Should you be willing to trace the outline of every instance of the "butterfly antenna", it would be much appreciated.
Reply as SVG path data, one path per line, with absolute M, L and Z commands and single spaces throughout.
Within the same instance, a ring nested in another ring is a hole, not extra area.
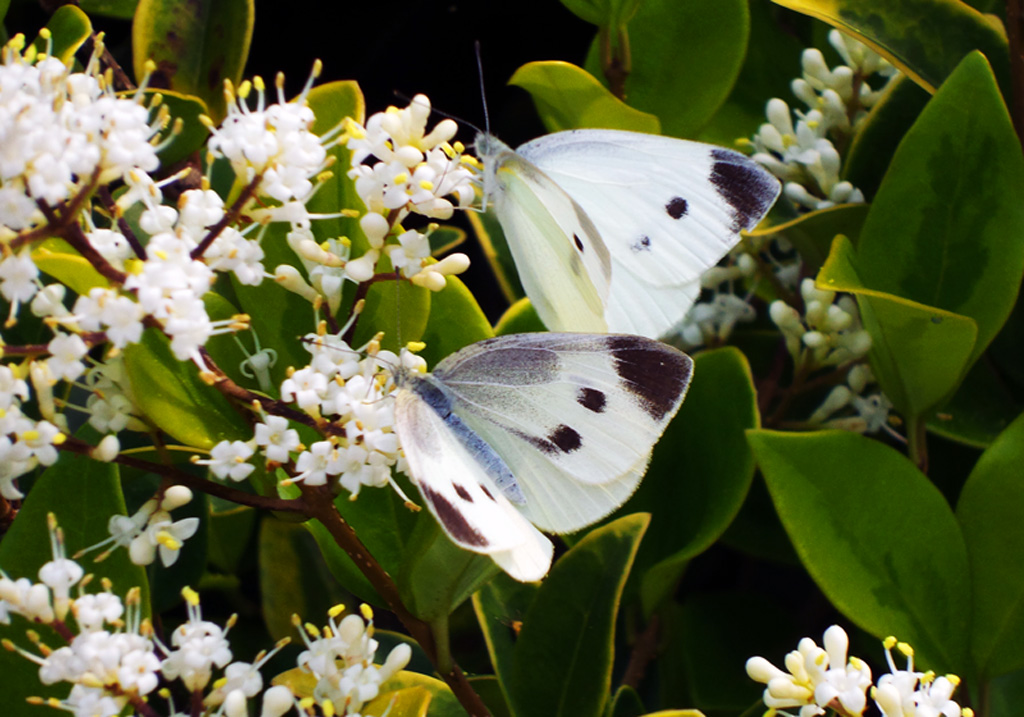
M 475 53 L 477 64 L 481 98 L 483 106 L 484 125 L 486 134 L 490 134 L 490 128 L 488 107 L 485 89 L 484 77 L 482 65 L 482 58 L 481 45 L 479 39 L 475 43 Z

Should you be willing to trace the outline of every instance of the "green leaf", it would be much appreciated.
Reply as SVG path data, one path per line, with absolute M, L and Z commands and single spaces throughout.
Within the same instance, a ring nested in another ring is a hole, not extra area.
M 975 319 L 979 334 L 971 356 L 971 363 L 984 351 L 1011 312 L 1024 271 L 1024 206 L 1018 199 L 1024 195 L 1024 161 L 1017 138 L 986 59 L 978 53 L 970 54 L 942 86 L 901 143 L 871 207 L 858 244 L 858 268 L 866 286 Z
M 94 287 L 107 287 L 109 283 L 93 266 L 64 240 L 57 238 L 49 238 L 35 245 L 32 250 L 32 260 L 40 270 L 56 279 L 80 295 L 85 295 Z
M 645 711 L 644 705 L 639 695 L 634 688 L 626 685 L 621 685 L 615 693 L 607 711 L 607 717 L 641 717 Z
M 200 122 L 199 117 L 208 113 L 208 108 L 201 98 L 164 89 L 145 91 L 147 106 L 154 95 L 159 94 L 170 113 L 171 121 L 159 137 L 161 141 L 170 136 L 176 119 L 182 119 L 181 130 L 158 154 L 162 166 L 166 167 L 174 165 L 200 149 L 210 135 L 209 130 Z M 135 93 L 121 93 L 121 96 L 130 97 Z
M 549 132 L 582 128 L 600 128 L 637 131 L 655 134 L 660 133 L 660 122 L 657 117 L 629 106 L 616 97 L 586 70 L 566 62 L 556 61 L 539 61 L 525 64 L 515 72 L 508 83 L 526 89 L 531 94 L 541 119 Z
M 525 617 L 539 589 L 539 584 L 518 582 L 502 572 L 472 595 L 474 610 L 486 643 L 491 663 L 507 700 L 508 696 L 508 687 L 512 678 L 515 645 Z
M 932 92 L 952 73 L 964 56 L 976 49 L 981 50 L 999 68 L 1000 84 L 1009 88 L 1009 55 L 1006 37 L 999 25 L 959 0 L 903 0 L 897 3 L 886 0 L 772 0 L 780 5 L 816 18 L 835 27 L 865 43 L 888 59 L 925 89 Z
M 264 620 L 271 638 L 278 640 L 287 637 L 295 639 L 295 629 L 290 617 L 295 613 L 305 621 L 319 624 L 332 606 L 344 598 L 334 582 L 326 578 L 312 546 L 313 540 L 300 524 L 283 522 L 268 516 L 261 521 L 258 546 L 261 607 Z
M 1024 485 L 1021 481 L 1021 469 L 1024 464 L 1024 413 L 992 443 L 982 455 L 963 488 L 957 507 L 957 516 L 962 528 L 971 564 L 973 615 L 971 626 L 972 650 L 980 676 L 986 680 L 1024 667 Z
M 135 13 L 139 0 L 80 0 L 79 3 L 82 9 L 90 15 L 96 15 L 110 17 L 125 20 L 131 20 Z
M 873 340 L 869 356 L 873 371 L 885 393 L 901 413 L 909 419 L 921 416 L 951 394 L 959 384 L 967 369 L 976 340 L 977 326 L 972 319 L 886 293 L 865 288 L 861 282 L 854 264 L 853 250 L 848 240 L 840 235 L 833 244 L 833 251 L 815 281 L 819 289 L 852 293 L 856 297 L 864 326 Z
M 179 552 L 177 560 L 170 566 L 164 566 L 158 555 L 157 561 L 147 567 L 153 596 L 153 612 L 160 614 L 182 603 L 181 591 L 185 586 L 197 588 L 207 567 L 207 548 L 209 543 L 208 526 L 209 515 L 208 496 L 200 492 L 187 504 L 174 511 L 172 519 L 176 521 L 192 517 L 199 519 L 199 525 L 194 535 L 186 541 Z
M 633 15 L 642 0 L 561 0 L 563 5 L 580 18 L 592 24 L 600 26 L 616 25 L 627 22 Z
M 316 117 L 312 130 L 315 135 L 322 136 L 334 128 L 347 117 L 361 124 L 365 121 L 365 101 L 358 83 L 354 81 L 336 81 L 313 87 L 308 96 L 308 102 Z M 355 191 L 354 181 L 346 175 L 351 163 L 351 153 L 344 143 L 337 143 L 327 153 L 334 157 L 333 176 L 319 184 L 307 207 L 311 213 L 335 214 L 344 209 L 366 210 Z M 313 221 L 312 230 L 319 243 L 330 238 L 347 237 L 353 241 L 353 256 L 359 255 L 369 247 L 356 218 L 340 217 Z
M 223 501 L 225 510 L 212 510 L 208 520 L 208 529 L 210 536 L 208 551 L 208 558 L 212 566 L 216 567 L 220 572 L 229 575 L 238 575 L 244 560 L 248 557 L 248 551 L 257 516 L 256 511 L 246 506 L 240 506 Z M 211 497 L 211 509 L 222 500 Z
M 740 509 L 753 478 L 754 461 L 746 441 L 745 430 L 759 426 L 756 395 L 749 366 L 741 352 L 731 347 L 698 354 L 695 359 L 693 383 L 680 410 L 656 446 L 650 467 L 636 494 L 620 509 L 621 513 L 650 512 L 651 523 L 637 557 L 636 575 L 642 576 L 642 596 L 645 615 L 650 615 L 654 608 L 673 593 L 677 582 L 690 559 L 707 549 L 725 530 Z
M 431 622 L 449 615 L 484 584 L 496 576 L 500 570 L 490 557 L 465 550 L 454 544 L 428 511 L 422 511 L 419 515 L 415 528 L 407 543 L 409 547 L 396 581 L 404 603 L 412 614 L 425 621 Z
M 367 715 L 386 715 L 390 717 L 466 717 L 466 713 L 448 686 L 444 682 L 432 677 L 411 671 L 401 671 L 380 686 L 380 695 L 366 704 L 361 713 Z M 393 696 L 396 705 L 388 711 Z
M 491 713 L 491 717 L 513 717 L 501 687 L 498 679 L 494 676 L 486 676 L 470 677 L 468 681 L 471 687 L 480 697 Z
M 766 223 L 747 234 L 751 236 L 767 236 L 780 234 L 795 247 L 803 261 L 804 271 L 813 275 L 821 268 L 828 256 L 834 239 L 839 233 L 850 238 L 855 246 L 870 206 L 866 204 L 845 204 L 809 212 L 789 221 L 777 224 Z
M 152 59 L 157 65 L 150 84 L 158 88 L 165 87 L 185 94 L 198 96 L 205 102 L 215 123 L 219 123 L 226 114 L 223 81 L 230 80 L 236 87 L 240 82 L 248 55 L 254 20 L 254 0 L 195 0 L 189 4 L 187 13 L 176 0 L 139 0 L 132 26 L 132 50 L 134 71 L 137 83 L 146 75 L 146 62 Z
M 65 64 L 69 65 L 73 62 L 75 53 L 88 38 L 92 30 L 92 24 L 87 15 L 78 7 L 74 5 L 63 5 L 56 10 L 45 25 L 51 33 L 52 50 L 51 54 Z M 48 42 L 38 37 L 33 45 L 40 51 L 45 52 Z M 0 18 L 4 13 L 0 12 Z
M 915 647 L 916 666 L 971 676 L 967 651 L 970 603 L 969 574 L 966 547 L 952 511 L 937 488 L 902 455 L 878 442 L 851 432 L 821 432 L 797 434 L 758 430 L 747 434 L 780 518 L 806 569 L 832 604 L 853 622 L 879 638 L 894 635 Z
M 365 308 L 358 318 L 352 344 L 355 348 L 364 345 L 379 332 L 385 332 L 380 346 L 397 354 L 406 342 L 420 340 L 425 330 L 430 312 L 432 297 L 428 289 L 413 285 L 406 281 L 384 280 L 373 283 L 367 292 Z
M 197 367 L 191 361 L 180 361 L 173 356 L 168 339 L 156 329 L 146 329 L 139 343 L 130 345 L 124 349 L 125 366 L 132 388 L 133 399 L 149 421 L 183 444 L 198 448 L 209 449 L 222 440 L 244 440 L 251 437 L 253 431 L 235 408 L 218 390 L 199 379 Z
M 447 276 L 446 287 L 441 291 L 432 293 L 430 299 L 430 313 L 421 338 L 426 344 L 426 348 L 422 353 L 429 366 L 433 366 L 443 358 L 468 345 L 494 336 L 494 332 L 476 299 L 461 280 L 455 276 Z
M 526 295 L 519 281 L 514 261 L 500 225 L 494 212 L 487 213 L 467 212 L 466 217 L 469 221 L 480 247 L 489 263 L 499 287 L 508 302 L 513 303 Z
M 1005 379 L 987 360 L 978 362 L 970 369 L 954 395 L 929 415 L 928 430 L 936 434 L 957 442 L 984 449 L 1024 410 L 1024 403 L 1008 389 Z
M 375 490 L 367 489 L 360 492 L 357 500 L 351 500 L 348 495 L 342 495 L 335 499 L 335 504 L 343 519 L 349 523 L 367 549 L 390 575 L 397 575 L 405 558 L 411 534 L 420 518 L 409 509 L 392 489 Z M 305 525 L 317 541 L 329 569 L 339 583 L 362 600 L 380 607 L 386 607 L 386 602 L 379 596 L 360 570 L 321 524 L 310 520 Z
M 111 515 L 127 513 L 116 466 L 69 453 L 62 453 L 58 460 L 37 479 L 0 545 L 0 568 L 13 579 L 26 578 L 36 583 L 38 569 L 53 558 L 47 524 L 47 513 L 54 512 L 63 531 L 68 556 L 108 538 L 107 522 Z M 42 686 L 38 676 L 38 666 L 14 652 L 0 649 L 0 669 L 5 715 L 16 717 L 38 717 L 39 707 L 27 704 L 24 698 L 35 695 L 65 697 L 69 688 L 65 684 Z M 133 587 L 140 587 L 143 615 L 149 615 L 149 589 L 144 569 L 131 563 L 126 550 L 118 549 L 106 560 L 95 564 L 90 555 L 79 561 L 86 572 L 95 574 L 89 593 L 99 590 L 100 579 L 106 577 L 112 581 L 114 592 L 123 597 Z M 31 648 L 24 631 L 30 627 L 40 633 L 42 641 L 55 649 L 65 643 L 55 632 L 43 626 L 29 623 L 19 616 L 13 616 L 10 625 L 0 625 L 0 637 L 10 639 L 20 647 Z
M 644 0 L 628 24 L 629 48 L 631 66 L 623 87 L 629 105 L 660 118 L 662 134 L 678 137 L 693 137 L 705 126 L 723 104 L 733 88 L 742 66 L 750 30 L 750 20 L 746 0 L 689 0 L 683 4 L 676 0 Z M 598 39 L 591 47 L 584 67 L 595 77 L 603 77 Z
M 511 679 L 507 685 L 510 705 L 516 715 L 548 715 L 552 717 L 599 717 L 610 694 L 616 616 L 623 588 L 641 539 L 649 522 L 649 515 L 638 514 L 624 517 L 592 531 L 557 561 L 538 591 L 524 622 L 515 651 Z
M 524 297 L 509 307 L 499 320 L 494 330 L 496 335 L 504 335 L 520 333 L 543 332 L 546 328 L 536 312 L 529 299 Z
M 844 161 L 841 176 L 863 192 L 869 200 L 874 197 L 887 170 L 899 144 L 927 104 L 931 95 L 903 74 L 893 79 L 857 130 Z

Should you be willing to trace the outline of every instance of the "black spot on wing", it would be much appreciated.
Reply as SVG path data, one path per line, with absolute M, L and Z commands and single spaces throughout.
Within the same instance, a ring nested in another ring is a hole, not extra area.
M 487 488 L 486 486 L 480 484 L 480 488 L 485 495 L 492 501 L 496 502 L 495 498 Z
M 584 251 L 584 245 L 582 241 L 577 234 L 573 233 L 573 238 L 575 245 L 581 253 Z
M 670 217 L 677 220 L 687 214 L 688 210 L 688 204 L 686 200 L 678 196 L 670 199 L 665 208 Z
M 591 411 L 597 413 L 602 413 L 605 409 L 607 400 L 605 393 L 597 389 L 589 388 L 580 388 L 576 399 L 579 404 Z
M 461 485 L 457 484 L 453 484 L 454 489 L 460 498 L 470 503 L 474 502 L 472 497 L 470 493 Z
M 453 539 L 465 545 L 484 548 L 489 545 L 489 541 L 467 521 L 463 513 L 443 496 L 432 489 L 426 484 L 420 483 L 419 488 L 425 499 L 433 506 L 435 513 L 445 529 Z
M 638 238 L 631 246 L 632 251 L 636 253 L 643 251 L 650 251 L 651 243 L 651 238 L 645 235 Z
M 580 448 L 582 441 L 580 434 L 569 426 L 561 424 L 548 435 L 548 440 L 564 453 L 569 453 Z
M 582 446 L 582 438 L 576 431 L 567 425 L 561 424 L 546 437 L 542 437 L 511 429 L 514 435 L 533 446 L 546 455 L 553 455 L 572 452 Z
M 615 369 L 622 381 L 623 387 L 635 395 L 644 410 L 656 421 L 660 421 L 675 408 L 689 381 L 692 363 L 684 354 L 671 350 L 657 342 L 634 336 L 610 336 L 607 341 L 615 363 Z
M 778 193 L 778 182 L 765 170 L 750 160 L 734 152 L 722 149 L 714 149 L 711 153 L 714 160 L 710 180 L 719 194 L 733 209 L 734 217 L 732 228 L 735 232 L 745 229 L 752 229 L 767 212 Z

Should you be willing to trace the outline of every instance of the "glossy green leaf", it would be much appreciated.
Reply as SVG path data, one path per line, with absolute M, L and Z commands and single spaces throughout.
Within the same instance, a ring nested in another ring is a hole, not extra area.
M 971 626 L 971 648 L 980 676 L 987 679 L 1024 667 L 1024 484 L 1021 479 L 1024 462 L 1024 414 L 1008 427 L 982 455 L 963 488 L 957 507 L 957 516 L 962 528 L 971 563 L 973 614 Z
M 750 27 L 746 0 L 689 0 L 683 4 L 676 0 L 644 0 L 628 24 L 631 67 L 624 83 L 624 93 L 629 105 L 660 118 L 662 134 L 678 137 L 693 137 L 705 126 L 723 104 L 733 88 L 743 63 Z M 603 77 L 599 41 L 594 41 L 584 66 L 594 77 Z
M 874 373 L 884 391 L 898 411 L 909 418 L 920 416 L 946 398 L 956 389 L 965 374 L 974 349 L 977 332 L 976 323 L 970 318 L 864 287 L 858 274 L 852 247 L 845 237 L 836 237 L 831 255 L 817 277 L 816 284 L 820 289 L 849 292 L 856 296 L 863 324 L 873 340 L 869 357 Z
M 330 608 L 343 599 L 343 595 L 324 573 L 313 549 L 313 539 L 300 524 L 283 522 L 267 515 L 261 522 L 258 542 L 260 591 L 262 614 L 270 636 L 276 641 L 285 637 L 295 639 L 295 628 L 291 621 L 292 615 L 297 614 L 305 621 L 321 624 Z
M 849 238 L 855 245 L 870 207 L 866 204 L 845 204 L 809 212 L 786 222 L 775 224 L 765 223 L 748 234 L 752 236 L 766 236 L 780 234 L 794 246 L 799 253 L 806 272 L 813 275 L 821 268 L 829 254 L 833 241 L 839 233 Z
M 236 505 L 211 497 L 211 513 L 208 519 L 208 530 L 210 539 L 208 549 L 208 557 L 210 564 L 226 575 L 238 575 L 243 562 L 247 557 L 254 528 L 257 522 L 257 512 L 249 507 Z M 224 502 L 223 511 L 213 508 L 220 502 Z
M 749 39 L 743 64 L 732 91 L 727 99 L 696 138 L 702 141 L 732 147 L 737 139 L 751 137 L 765 121 L 765 105 L 767 97 L 790 97 L 792 79 L 801 75 L 800 56 L 805 47 L 786 21 L 778 17 L 783 11 L 767 0 L 755 0 L 749 3 L 750 27 Z
M 616 25 L 627 22 L 633 15 L 642 0 L 562 0 L 562 4 L 580 18 L 592 24 L 601 26 Z
M 195 0 L 189 4 L 187 13 L 176 0 L 139 0 L 132 25 L 133 67 L 137 83 L 146 74 L 145 65 L 150 59 L 157 64 L 150 82 L 152 87 L 165 88 L 202 98 L 209 109 L 211 118 L 218 124 L 226 114 L 223 83 L 227 79 L 237 86 L 240 82 L 249 51 L 254 19 L 254 0 Z
M 430 299 L 430 314 L 420 339 L 427 344 L 422 354 L 429 366 L 433 366 L 442 359 L 467 345 L 494 336 L 494 331 L 475 298 L 462 281 L 457 276 L 447 276 L 445 289 L 439 292 L 432 292 Z
M 466 216 L 472 227 L 478 243 L 489 263 L 496 281 L 507 301 L 511 304 L 526 295 L 519 281 L 514 261 L 500 225 L 494 212 L 483 213 L 467 212 Z
M 181 132 L 173 136 L 171 140 L 159 153 L 161 165 L 165 167 L 171 166 L 185 159 L 201 148 L 210 135 L 209 130 L 200 122 L 199 117 L 210 112 L 201 98 L 165 89 L 163 90 L 149 90 L 145 92 L 147 106 L 154 95 L 159 94 L 170 113 L 171 120 L 160 136 L 161 141 L 170 136 L 174 127 L 175 120 L 182 119 Z M 130 97 L 133 93 L 123 93 Z
M 105 16 L 125 20 L 131 20 L 136 10 L 139 0 L 79 0 L 79 4 L 84 11 L 91 15 Z
M 199 448 L 209 449 L 222 440 L 245 440 L 251 437 L 252 430 L 235 407 L 215 388 L 204 383 L 199 377 L 197 367 L 191 361 L 179 361 L 172 353 L 168 339 L 155 329 L 146 329 L 139 343 L 130 345 L 124 349 L 125 367 L 132 389 L 133 401 L 143 412 L 147 420 L 183 444 Z
M 1024 700 L 1024 670 L 1018 670 L 1012 673 L 994 679 L 987 683 L 988 704 L 990 717 L 1017 717 L 1020 706 Z
M 494 676 L 486 675 L 487 676 L 470 677 L 468 681 L 471 687 L 479 696 L 491 713 L 491 717 L 514 717 L 508 705 L 498 679 Z
M 970 604 L 969 574 L 966 547 L 953 513 L 942 494 L 907 458 L 881 443 L 851 432 L 821 432 L 798 434 L 758 430 L 747 434 L 781 520 L 806 569 L 832 604 L 854 623 L 881 639 L 892 634 L 914 646 L 917 667 L 967 676 L 972 674 L 967 653 Z
M 660 122 L 657 117 L 629 106 L 616 97 L 586 70 L 566 62 L 556 61 L 537 61 L 521 66 L 508 82 L 527 90 L 531 95 L 546 129 L 550 132 L 582 128 L 600 128 L 637 131 L 655 134 L 660 133 Z
M 524 620 L 539 588 L 539 584 L 518 582 L 502 572 L 482 587 L 472 597 L 477 620 L 487 645 L 489 657 L 507 700 L 508 686 L 512 678 L 515 645 Z
M 610 695 L 616 617 L 622 592 L 639 544 L 649 522 L 649 516 L 636 513 L 593 530 L 557 561 L 535 597 L 523 624 L 516 647 L 511 678 L 506 686 L 514 714 L 522 716 L 543 714 L 552 717 L 599 717 Z
M 978 53 L 970 54 L 942 86 L 901 143 L 871 207 L 858 244 L 858 269 L 866 286 L 975 319 L 979 333 L 971 357 L 971 363 L 983 352 L 1010 314 L 1024 270 L 1024 204 L 1016 200 L 1024 194 L 1024 157 L 986 59 Z
M 953 441 L 980 448 L 988 446 L 1024 409 L 1024 402 L 1007 389 L 1005 378 L 986 359 L 978 362 L 970 369 L 954 395 L 938 406 L 928 419 L 928 430 Z
M 754 464 L 744 431 L 758 426 L 756 395 L 749 367 L 743 354 L 734 347 L 700 353 L 695 357 L 694 376 L 684 403 L 655 448 L 651 464 L 637 492 L 620 510 L 621 514 L 650 512 L 651 520 L 645 539 L 639 550 L 635 571 L 642 579 L 642 602 L 647 616 L 667 597 L 671 596 L 688 561 L 708 548 L 726 529 L 741 507 L 753 477 Z
M 891 80 L 884 93 L 858 128 L 844 160 L 841 176 L 863 192 L 869 201 L 874 198 L 899 144 L 925 107 L 931 95 L 904 75 Z
M 384 280 L 373 283 L 366 295 L 366 304 L 357 321 L 352 346 L 359 348 L 383 330 L 382 348 L 398 353 L 406 342 L 420 340 L 426 327 L 431 308 L 432 296 L 429 290 L 412 284 L 406 281 Z
M 777 4 L 814 17 L 839 29 L 875 49 L 928 91 L 933 92 L 954 70 L 965 55 L 977 48 L 986 54 L 999 69 L 1000 78 L 1009 78 L 1008 42 L 999 25 L 959 0 L 902 0 L 896 3 L 885 0 L 773 0 Z
M 641 717 L 645 712 L 643 703 L 638 693 L 632 687 L 625 685 L 621 685 L 616 691 L 608 707 L 607 713 L 607 717 Z
M 419 515 L 415 528 L 408 541 L 408 551 L 396 578 L 403 602 L 416 617 L 429 622 L 446 617 L 489 580 L 494 578 L 500 570 L 490 557 L 465 550 L 454 544 L 430 513 L 424 509 Z
M 53 559 L 47 525 L 47 513 L 54 512 L 63 531 L 68 556 L 108 538 L 107 521 L 111 515 L 127 513 L 116 466 L 65 452 L 35 483 L 21 507 L 15 520 L 0 542 L 0 567 L 11 579 L 26 578 L 34 582 L 38 581 L 37 572 L 43 564 Z M 35 695 L 66 697 L 68 689 L 67 683 L 45 686 L 39 682 L 38 666 L 17 654 L 0 649 L 0 669 L 5 716 L 30 717 L 38 714 L 39 707 L 27 704 L 24 698 Z M 140 587 L 143 615 L 149 615 L 149 589 L 144 569 L 131 563 L 126 550 L 118 549 L 105 561 L 94 563 L 91 554 L 79 560 L 79 564 L 96 578 L 87 592 L 100 591 L 99 579 L 105 577 L 112 581 L 114 592 L 123 597 L 133 587 Z M 43 642 L 55 649 L 66 643 L 51 630 L 39 625 L 31 625 L 19 616 L 13 616 L 10 625 L 0 625 L 0 637 L 36 652 L 26 638 L 25 630 L 30 628 L 39 631 Z
M 350 524 L 359 538 L 376 560 L 390 575 L 397 575 L 407 553 L 410 537 L 420 517 L 409 509 L 393 490 L 367 490 L 360 491 L 357 500 L 351 500 L 346 493 L 335 499 L 335 504 L 343 518 Z M 337 544 L 324 527 L 315 521 L 304 523 L 316 540 L 332 575 L 344 588 L 364 601 L 380 607 L 387 606 L 351 559 Z
M 109 283 L 93 266 L 64 240 L 57 238 L 49 238 L 35 245 L 32 250 L 32 260 L 41 271 L 53 277 L 80 295 L 88 294 L 91 289 L 97 287 L 107 287 Z
M 308 102 L 316 117 L 312 131 L 319 136 L 324 136 L 347 117 L 361 124 L 365 121 L 365 101 L 358 84 L 354 81 L 336 81 L 313 87 L 308 96 Z M 364 210 L 364 206 L 355 191 L 354 181 L 347 177 L 351 154 L 344 143 L 334 144 L 328 152 L 335 160 L 330 178 L 320 183 L 315 193 L 306 205 L 311 213 L 335 214 L 344 209 Z M 312 223 L 312 230 L 318 242 L 331 238 L 348 237 L 352 242 L 353 257 L 360 255 L 369 247 L 356 218 L 340 217 L 318 220 Z
M 448 686 L 443 682 L 433 677 L 410 671 L 401 671 L 380 686 L 380 695 L 366 704 L 361 713 L 368 715 L 386 714 L 390 717 L 466 717 L 466 713 Z M 392 696 L 396 696 L 395 705 L 388 711 Z
M 51 32 L 51 54 L 67 65 L 72 63 L 76 52 L 88 38 L 92 30 L 92 24 L 87 15 L 78 7 L 74 5 L 64 5 L 57 8 L 46 24 L 47 29 Z M 48 44 L 43 38 L 37 38 L 34 44 L 38 51 L 45 52 Z
M 524 297 L 509 307 L 499 320 L 494 330 L 496 335 L 503 335 L 521 333 L 542 332 L 547 330 L 529 299 Z

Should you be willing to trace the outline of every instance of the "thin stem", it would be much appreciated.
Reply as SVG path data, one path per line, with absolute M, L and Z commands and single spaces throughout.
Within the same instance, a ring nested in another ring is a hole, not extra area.
M 656 657 L 658 643 L 660 635 L 660 619 L 657 614 L 653 614 L 648 624 L 644 630 L 638 637 L 632 649 L 629 660 L 622 678 L 622 684 L 637 689 L 644 676 L 648 665 Z
M 250 182 L 243 189 L 233 204 L 220 220 L 209 228 L 208 232 L 195 249 L 190 253 L 190 257 L 194 260 L 201 258 L 205 252 L 225 228 L 237 221 L 244 207 L 255 194 L 256 189 L 262 179 L 262 174 L 256 174 Z
M 926 423 L 921 416 L 906 416 L 907 427 L 908 455 L 922 473 L 927 475 L 929 465 L 926 440 Z
M 436 665 L 439 672 L 447 672 L 451 670 L 454 663 L 451 653 L 450 644 L 449 624 L 447 615 L 442 615 L 430 622 L 430 626 L 436 649 Z

